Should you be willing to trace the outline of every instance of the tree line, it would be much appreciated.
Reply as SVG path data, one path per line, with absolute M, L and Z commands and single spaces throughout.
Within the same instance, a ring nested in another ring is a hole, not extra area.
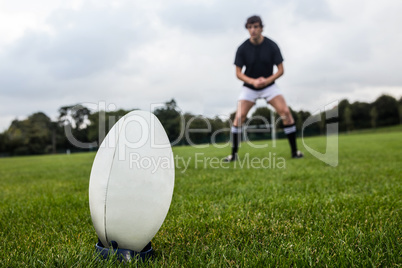
M 60 107 L 58 111 L 59 115 L 56 121 L 52 121 L 47 115 L 42 112 L 35 113 L 22 120 L 15 119 L 6 131 L 0 134 L 0 156 L 28 155 L 73 152 L 87 150 L 96 150 L 106 134 L 117 121 L 131 110 L 120 109 L 115 111 L 97 111 L 93 112 L 87 107 L 79 104 Z M 345 132 L 362 129 L 373 128 L 402 124 L 402 96 L 399 100 L 387 95 L 382 95 L 372 103 L 360 102 L 351 103 L 345 99 L 339 102 L 337 106 L 331 109 L 337 112 L 334 118 L 328 118 L 326 110 L 313 115 L 307 111 L 295 111 L 291 109 L 292 114 L 295 119 L 299 133 L 308 118 L 317 117 L 314 122 L 303 129 L 304 136 L 325 134 L 326 124 L 337 121 L 340 132 Z M 219 117 L 207 118 L 203 116 L 180 112 L 177 102 L 173 99 L 152 111 L 164 127 L 170 140 L 173 145 L 184 145 L 201 144 L 215 142 L 227 142 L 230 138 L 230 127 L 234 118 L 234 112 L 226 118 Z M 279 116 L 267 107 L 261 107 L 256 109 L 247 121 L 247 125 L 251 128 L 262 130 L 249 133 L 248 138 L 254 140 L 271 138 L 272 131 L 264 131 L 267 127 L 275 125 L 277 138 L 284 137 Z M 77 146 L 72 143 L 69 136 L 87 146 Z

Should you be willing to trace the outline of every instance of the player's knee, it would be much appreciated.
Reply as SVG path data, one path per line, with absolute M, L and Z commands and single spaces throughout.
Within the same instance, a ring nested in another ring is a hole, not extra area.
M 282 108 L 277 110 L 279 111 L 277 111 L 278 113 L 281 117 L 282 118 L 288 117 L 290 113 L 290 110 L 286 107 Z
M 235 125 L 239 126 L 239 125 L 243 124 L 246 118 L 246 115 L 242 114 L 238 114 L 237 116 L 236 114 L 235 121 Z
M 241 119 L 243 123 L 245 121 L 247 117 L 247 113 L 245 113 L 241 115 Z
M 281 118 L 284 123 L 288 123 L 293 121 L 291 112 L 290 111 L 288 107 L 285 107 L 278 111 L 278 115 L 279 114 Z

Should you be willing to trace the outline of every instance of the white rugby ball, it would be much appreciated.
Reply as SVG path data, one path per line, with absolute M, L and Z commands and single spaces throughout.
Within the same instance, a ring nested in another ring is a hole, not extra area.
M 127 249 L 139 252 L 150 242 L 161 226 L 168 212 L 172 198 L 174 186 L 174 160 L 171 145 L 164 129 L 159 120 L 150 112 L 136 110 L 127 114 L 116 123 L 106 136 L 96 154 L 91 171 L 89 187 L 89 201 L 91 216 L 97 235 L 105 247 L 109 247 L 110 241 L 116 241 L 119 248 Z

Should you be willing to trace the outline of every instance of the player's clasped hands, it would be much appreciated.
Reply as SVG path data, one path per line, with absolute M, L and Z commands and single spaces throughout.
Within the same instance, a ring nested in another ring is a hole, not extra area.
M 254 79 L 253 84 L 253 86 L 257 89 L 263 88 L 267 86 L 270 83 L 269 78 L 261 77 Z

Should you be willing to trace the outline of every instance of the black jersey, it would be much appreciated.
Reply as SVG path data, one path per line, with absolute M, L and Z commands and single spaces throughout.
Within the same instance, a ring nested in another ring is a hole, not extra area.
M 266 37 L 265 36 L 262 43 L 258 45 L 253 45 L 248 38 L 244 43 L 240 45 L 237 51 L 234 64 L 239 67 L 246 66 L 245 73 L 246 75 L 252 78 L 267 77 L 271 76 L 273 73 L 273 67 L 283 62 L 283 59 L 279 48 L 277 44 L 273 41 Z M 257 89 L 251 84 L 244 83 L 244 86 L 248 87 L 254 90 L 260 90 L 262 89 Z M 268 85 L 267 87 L 273 84 Z

